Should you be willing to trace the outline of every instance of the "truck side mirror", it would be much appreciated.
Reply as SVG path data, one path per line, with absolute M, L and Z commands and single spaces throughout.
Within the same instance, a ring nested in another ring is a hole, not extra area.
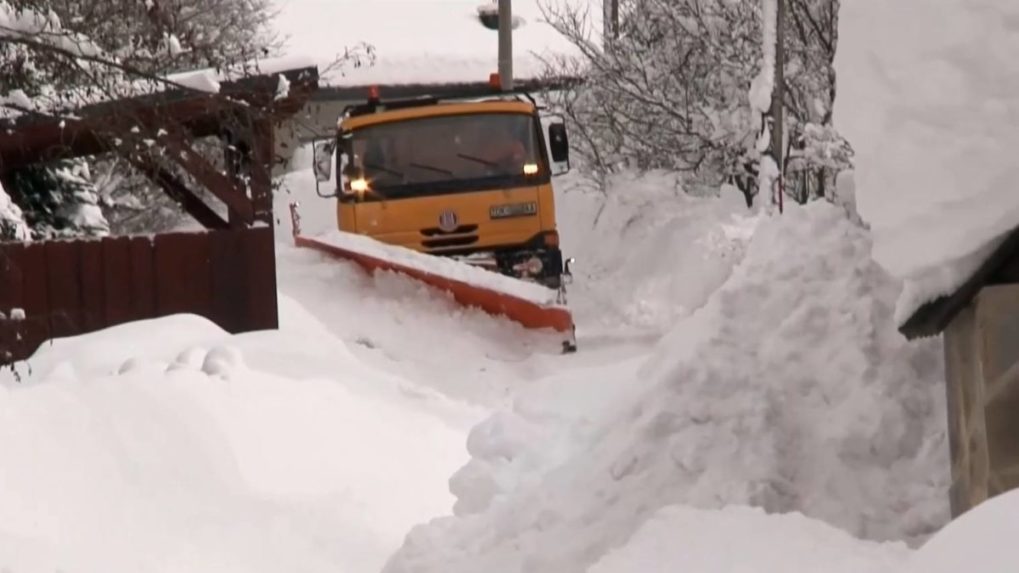
M 327 140 L 325 141 L 319 141 L 314 143 L 314 148 L 313 169 L 317 182 L 327 182 L 331 179 L 333 155 L 337 143 L 333 140 Z
M 550 150 L 553 162 L 560 163 L 569 161 L 569 147 L 565 124 L 563 123 L 554 123 L 549 125 L 548 129 Z

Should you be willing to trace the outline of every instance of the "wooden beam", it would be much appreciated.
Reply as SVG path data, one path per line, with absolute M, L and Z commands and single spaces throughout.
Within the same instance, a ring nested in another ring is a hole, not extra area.
M 273 135 L 274 131 L 271 122 L 263 117 L 252 120 L 252 156 L 250 160 L 250 186 L 255 218 L 268 224 L 272 229 L 273 197 L 272 182 L 271 177 L 274 148 Z
M 274 99 L 279 73 L 267 74 L 222 83 L 220 93 L 216 94 L 178 89 L 99 103 L 76 110 L 73 117 L 24 116 L 12 121 L 0 121 L 0 173 L 28 165 L 51 160 L 95 155 L 113 151 L 108 144 L 113 137 L 128 139 L 134 127 L 152 135 L 169 120 L 187 128 L 196 137 L 215 135 L 221 127 L 219 116 L 228 111 L 243 108 L 280 119 L 298 112 L 318 87 L 318 68 L 310 67 L 281 72 L 292 84 L 287 98 Z
M 229 227 L 226 221 L 193 192 L 178 178 L 168 170 L 157 164 L 150 158 L 143 158 L 135 156 L 128 156 L 127 159 L 138 169 L 147 175 L 151 180 L 160 185 L 169 197 L 177 203 L 198 222 L 208 229 L 225 229 Z
M 236 181 L 221 173 L 189 144 L 180 127 L 168 123 L 164 128 L 165 133 L 157 140 L 164 145 L 167 157 L 181 166 L 201 184 L 219 199 L 225 203 L 232 213 L 236 213 L 239 219 L 237 223 L 249 225 L 254 221 L 254 209 L 245 189 Z M 230 220 L 231 226 L 236 222 Z

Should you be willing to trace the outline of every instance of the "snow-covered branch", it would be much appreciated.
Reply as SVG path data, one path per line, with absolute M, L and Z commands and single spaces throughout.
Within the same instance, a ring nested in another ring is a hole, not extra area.
M 757 193 L 758 163 L 770 133 L 761 123 L 761 115 L 770 108 L 775 66 L 773 55 L 762 52 L 762 41 L 775 43 L 774 27 L 763 27 L 771 8 L 760 0 L 621 0 L 619 6 L 619 36 L 610 43 L 600 44 L 587 9 L 562 0 L 541 0 L 545 19 L 574 45 L 580 57 L 548 59 L 547 74 L 552 77 L 583 76 L 583 86 L 549 95 L 556 106 L 571 120 L 578 156 L 603 173 L 625 168 L 649 169 L 664 168 L 688 172 L 688 183 L 715 186 L 725 181 L 737 184 L 750 198 Z M 835 79 L 831 69 L 835 33 L 824 25 L 834 26 L 838 0 L 788 0 L 789 19 L 803 23 L 801 28 L 790 29 L 785 38 L 785 102 L 789 143 L 794 147 L 802 144 L 804 125 L 828 125 Z

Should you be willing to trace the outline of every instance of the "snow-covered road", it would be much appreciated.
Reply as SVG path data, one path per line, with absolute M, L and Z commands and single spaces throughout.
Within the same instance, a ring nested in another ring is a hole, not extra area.
M 458 480 L 449 481 L 470 460 L 468 434 L 480 421 L 512 405 L 521 390 L 532 385 L 579 389 L 609 372 L 622 381 L 633 378 L 638 364 L 672 320 L 688 312 L 712 289 L 703 279 L 676 281 L 658 243 L 662 238 L 718 247 L 712 225 L 699 220 L 722 209 L 717 202 L 678 201 L 672 218 L 650 207 L 662 194 L 676 195 L 665 178 L 636 182 L 620 204 L 601 208 L 606 196 L 575 190 L 560 199 L 564 239 L 584 263 L 573 292 L 583 352 L 560 355 L 557 338 L 454 305 L 444 295 L 400 276 L 384 273 L 371 278 L 357 267 L 291 246 L 288 221 L 281 222 L 278 237 L 279 331 L 231 336 L 201 318 L 181 316 L 125 325 L 45 346 L 21 371 L 23 382 L 0 372 L 0 450 L 6 456 L 0 478 L 0 564 L 15 572 L 42 570 L 91 571 L 115 569 L 215 571 L 278 571 L 285 563 L 306 570 L 378 571 L 413 526 L 453 511 Z M 281 195 L 278 213 L 286 213 L 287 199 L 300 199 L 306 227 L 333 225 L 331 202 L 316 198 L 308 171 L 289 176 L 292 195 Z M 707 279 L 721 283 L 731 262 L 715 266 Z M 627 241 L 593 248 L 607 232 Z M 672 257 L 677 265 L 692 255 L 685 249 Z M 590 399 L 608 395 L 600 389 Z

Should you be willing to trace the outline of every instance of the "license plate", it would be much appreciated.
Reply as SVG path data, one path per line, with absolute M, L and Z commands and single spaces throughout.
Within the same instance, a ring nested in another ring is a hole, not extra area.
M 537 206 L 536 202 L 529 202 L 492 206 L 490 209 L 490 218 L 495 219 L 499 219 L 516 217 L 531 216 L 537 214 Z

